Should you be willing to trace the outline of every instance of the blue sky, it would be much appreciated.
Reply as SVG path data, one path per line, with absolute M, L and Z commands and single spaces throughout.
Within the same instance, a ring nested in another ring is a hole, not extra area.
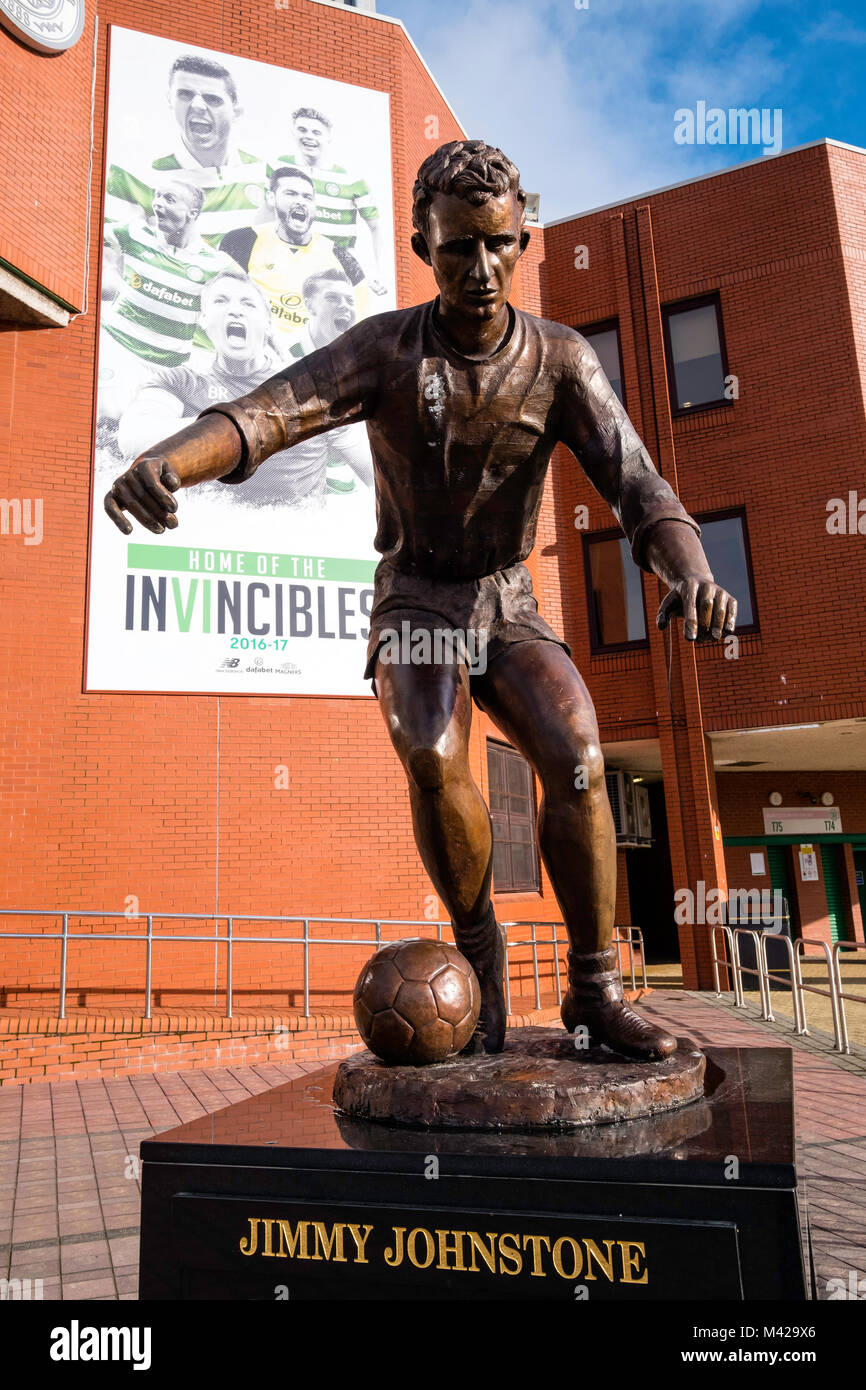
M 866 7 L 846 1 L 825 11 L 812 0 L 534 0 L 378 0 L 379 12 L 401 19 L 469 136 L 500 145 L 521 168 L 523 187 L 541 194 L 541 220 L 548 221 L 760 156 L 761 144 L 687 144 L 674 141 L 676 110 L 738 107 L 781 110 L 782 150 L 824 137 L 866 147 Z

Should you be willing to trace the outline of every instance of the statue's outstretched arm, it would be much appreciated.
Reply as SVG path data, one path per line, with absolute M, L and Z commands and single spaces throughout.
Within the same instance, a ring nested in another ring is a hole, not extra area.
M 316 435 L 366 417 L 371 413 L 376 390 L 375 358 L 365 348 L 376 340 L 369 327 L 374 321 L 368 320 L 348 330 L 327 347 L 297 361 L 239 399 L 210 406 L 195 422 L 145 451 L 115 482 L 105 499 L 105 511 L 125 535 L 133 530 L 125 512 L 155 534 L 178 526 L 176 491 L 209 480 L 241 484 L 270 456 Z

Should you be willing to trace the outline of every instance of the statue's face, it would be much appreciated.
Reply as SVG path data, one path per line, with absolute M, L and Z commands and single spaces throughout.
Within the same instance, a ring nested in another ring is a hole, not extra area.
M 500 312 L 508 299 L 515 265 L 528 239 L 521 232 L 521 208 L 513 193 L 509 192 L 477 206 L 453 195 L 436 194 L 430 206 L 426 261 L 432 266 L 443 309 L 476 320 L 492 319 Z

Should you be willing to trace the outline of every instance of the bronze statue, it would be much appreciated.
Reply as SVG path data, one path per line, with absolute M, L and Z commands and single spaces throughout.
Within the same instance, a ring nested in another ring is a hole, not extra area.
M 375 465 L 378 527 L 375 543 L 383 558 L 377 566 L 367 665 L 390 736 L 407 774 L 415 835 L 421 858 L 452 919 L 456 944 L 478 973 L 483 1007 L 467 1051 L 501 1052 L 505 1030 L 502 939 L 491 904 L 492 837 L 489 813 L 469 769 L 467 751 L 473 698 L 531 764 L 543 787 L 537 836 L 569 937 L 568 986 L 561 1013 L 567 1030 L 585 1024 L 591 1040 L 634 1058 L 656 1060 L 673 1054 L 677 1042 L 624 1003 L 613 938 L 617 850 L 593 704 L 566 646 L 539 615 L 524 560 L 531 551 L 548 463 L 556 442 L 566 443 L 622 525 L 636 562 L 670 586 L 656 620 L 661 629 L 681 614 L 687 640 L 718 639 L 735 628 L 736 601 L 714 580 L 699 540 L 700 530 L 653 464 L 587 342 L 571 328 L 515 310 L 508 301 L 514 266 L 529 242 L 518 170 L 499 150 L 474 141 L 444 144 L 422 164 L 414 188 L 412 249 L 432 268 L 440 294 L 433 302 L 371 317 L 237 400 L 208 408 L 195 423 L 145 452 L 114 484 L 104 503 L 111 519 L 128 535 L 132 528 L 123 510 L 156 534 L 178 525 L 176 490 L 210 479 L 241 486 L 270 455 L 339 425 L 365 420 Z M 397 662 L 385 648 L 406 621 L 411 632 L 484 631 L 486 669 L 471 670 L 466 661 Z

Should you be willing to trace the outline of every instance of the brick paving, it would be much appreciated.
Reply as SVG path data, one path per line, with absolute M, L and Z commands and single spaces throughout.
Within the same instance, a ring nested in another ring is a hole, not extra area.
M 132 1299 L 136 1298 L 140 1194 L 137 1149 L 145 1137 L 320 1068 L 321 1063 L 299 1062 L 231 1067 L 1 1087 L 0 1092 L 0 1278 L 41 1280 L 45 1299 Z M 797 1040 L 781 1025 L 767 1025 L 708 996 L 657 990 L 640 1004 L 649 1014 L 702 1045 L 793 1046 L 798 1164 L 804 1232 L 808 1211 L 819 1299 L 827 1296 L 827 1281 L 840 1278 L 846 1288 L 866 1277 L 866 1051 L 859 1048 L 851 1058 L 838 1058 L 825 1038 Z
M 829 1280 L 841 1280 L 844 1288 L 866 1297 L 866 1049 L 852 1044 L 852 1055 L 844 1057 L 833 1051 L 833 1038 L 817 1031 L 810 1037 L 797 1039 L 790 1024 L 763 1022 L 755 1006 L 736 1011 L 729 1001 L 704 994 L 657 991 L 640 1004 L 645 1011 L 703 1045 L 752 1046 L 788 1046 L 793 1050 L 794 1074 L 796 1154 L 802 1234 L 809 1278 L 808 1240 L 811 1236 L 816 1297 L 827 1299 Z

